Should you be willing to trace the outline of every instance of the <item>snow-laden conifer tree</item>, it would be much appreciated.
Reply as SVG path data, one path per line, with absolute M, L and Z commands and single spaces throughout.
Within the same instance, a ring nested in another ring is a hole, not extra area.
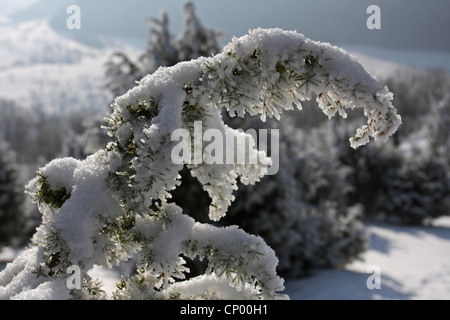
M 106 64 L 106 74 L 107 82 L 106 86 L 114 96 L 120 95 L 136 85 L 136 81 L 148 74 L 153 72 L 161 66 L 166 67 L 172 66 L 179 62 L 195 59 L 201 56 L 210 56 L 216 54 L 221 50 L 219 44 L 222 33 L 211 29 L 205 28 L 201 23 L 196 15 L 193 3 L 187 2 L 184 6 L 183 12 L 185 16 L 183 25 L 178 35 L 174 36 L 170 33 L 169 26 L 169 19 L 165 11 L 160 11 L 160 18 L 149 18 L 145 20 L 150 24 L 150 28 L 147 38 L 145 51 L 140 55 L 137 61 L 134 61 L 125 54 L 121 52 L 114 53 L 109 59 Z
M 195 12 L 195 8 L 193 3 L 189 2 L 184 5 L 184 13 L 185 17 L 184 24 L 178 35 L 174 41 L 174 46 L 176 50 L 178 61 L 186 61 L 203 56 L 207 57 L 215 54 L 220 51 L 220 40 L 223 35 L 222 33 L 215 30 L 206 28 L 202 25 Z
M 361 224 L 356 220 L 359 216 L 346 214 L 346 197 L 349 186 L 344 184 L 343 173 L 349 170 L 339 167 L 333 154 L 334 147 L 334 134 L 308 132 L 302 135 L 303 129 L 291 124 L 293 121 L 286 121 L 278 127 L 278 121 L 267 121 L 263 123 L 254 117 L 241 118 L 237 117 L 231 119 L 225 115 L 224 122 L 234 128 L 252 129 L 279 127 L 282 132 L 279 143 L 283 145 L 284 162 L 277 175 L 265 178 L 265 183 L 241 187 L 233 194 L 236 198 L 227 219 L 222 219 L 219 225 L 236 224 L 253 234 L 264 235 L 265 240 L 275 252 L 279 260 L 278 271 L 284 276 L 298 277 L 313 268 L 339 266 L 356 258 L 363 250 L 365 240 L 362 235 Z M 209 56 L 219 52 L 219 44 L 220 32 L 203 27 L 195 13 L 193 4 L 187 3 L 184 7 L 185 18 L 184 24 L 176 38 L 171 36 L 168 28 L 169 22 L 166 13 L 162 11 L 159 19 L 149 19 L 151 27 L 147 40 L 146 50 L 141 56 L 139 65 L 146 65 L 145 70 L 155 70 L 160 66 L 171 66 L 176 62 L 186 61 L 202 56 Z M 191 177 L 189 171 L 185 169 L 181 171 L 181 186 L 172 192 L 172 200 L 182 207 L 185 213 L 203 222 L 208 208 L 208 195 L 204 192 L 196 179 Z M 126 77 L 115 79 L 112 84 L 127 88 L 134 86 L 133 68 L 127 68 L 131 73 Z M 276 223 L 266 217 L 267 214 L 279 217 Z M 309 238 L 307 243 L 301 241 L 307 233 Z M 317 109 L 317 115 L 323 117 L 323 113 Z M 196 272 L 190 264 L 191 272 L 190 276 Z M 314 142 L 315 137 L 319 137 L 320 141 Z M 296 196 L 287 196 L 293 192 Z M 324 201 L 328 205 L 321 205 Z M 320 204 L 321 209 L 316 209 Z
M 450 123 L 450 77 L 441 71 L 421 71 L 413 70 L 394 77 L 388 81 L 390 89 L 394 90 L 396 106 L 405 112 L 402 116 L 408 124 L 397 137 L 386 144 L 372 144 L 357 150 L 352 150 L 346 146 L 338 149 L 340 162 L 353 168 L 349 176 L 350 183 L 356 188 L 350 195 L 350 202 L 360 202 L 365 208 L 365 216 L 402 224 L 426 224 L 443 215 L 448 215 L 450 211 L 450 165 L 449 157 L 450 135 L 448 130 Z M 336 127 L 341 146 L 349 132 L 349 125 Z
M 331 121 L 317 127 L 308 129 L 298 128 L 291 118 L 281 118 L 279 125 L 273 124 L 279 131 L 279 169 L 277 174 L 264 177 L 263 182 L 252 185 L 240 185 L 235 199 L 222 223 L 238 224 L 247 232 L 260 235 L 275 252 L 279 261 L 277 269 L 280 275 L 287 278 L 296 278 L 307 275 L 312 269 L 341 267 L 359 257 L 366 250 L 367 241 L 361 221 L 361 206 L 351 206 L 347 200 L 349 192 L 353 190 L 348 178 L 353 169 L 340 163 L 338 156 L 338 138 L 334 129 L 337 125 L 336 121 Z M 254 119 L 244 118 L 250 127 L 258 127 L 259 123 Z M 241 123 L 245 121 L 231 121 L 234 123 Z
M 307 39 L 303 35 L 278 29 L 257 29 L 240 38 L 235 38 L 218 54 L 212 57 L 204 57 L 159 69 L 139 81 L 139 85 L 114 100 L 112 113 L 107 117 L 108 129 L 113 141 L 105 148 L 81 161 L 71 158 L 55 159 L 39 170 L 38 176 L 28 184 L 28 191 L 38 204 L 43 216 L 43 222 L 32 239 L 34 243 L 0 274 L 0 298 L 87 298 L 104 297 L 99 283 L 85 275 L 95 264 L 109 267 L 119 264 L 137 252 L 139 259 L 137 273 L 121 280 L 114 298 L 171 299 L 229 298 L 266 299 L 283 298 L 283 280 L 276 274 L 277 258 L 261 237 L 248 234 L 235 226 L 217 227 L 196 221 L 183 213 L 183 209 L 170 201 L 170 192 L 178 187 L 180 171 L 185 165 L 199 181 L 211 199 L 209 218 L 215 222 L 226 215 L 239 179 L 244 184 L 256 183 L 267 173 L 269 161 L 252 143 L 247 151 L 249 162 L 229 164 L 211 163 L 190 157 L 183 157 L 183 162 L 173 161 L 173 149 L 181 143 L 170 138 L 175 130 L 184 128 L 190 137 L 182 141 L 187 150 L 194 146 L 198 120 L 202 129 L 213 129 L 228 137 L 246 136 L 249 141 L 254 141 L 251 135 L 225 125 L 221 115 L 222 107 L 234 116 L 259 115 L 263 121 L 268 117 L 280 118 L 284 110 L 301 109 L 301 101 L 309 99 L 315 94 L 320 108 L 330 117 L 338 113 L 345 118 L 347 108 L 363 108 L 368 121 L 349 141 L 355 148 L 368 142 L 371 136 L 384 142 L 395 132 L 401 121 L 391 103 L 392 96 L 388 89 L 377 82 L 355 59 L 337 47 Z M 207 259 L 208 265 L 205 274 L 185 280 L 187 270 L 183 257 Z M 73 265 L 83 279 L 79 289 L 71 283 Z M 211 159 L 212 153 L 206 144 L 201 160 Z M 257 157 L 263 161 L 252 162 Z
M 4 245 L 13 246 L 18 245 L 18 243 L 24 239 L 20 239 L 22 225 L 21 224 L 24 217 L 23 206 L 23 202 L 24 198 L 23 193 L 23 185 L 20 183 L 21 179 L 19 172 L 19 167 L 17 166 L 15 152 L 11 150 L 7 143 L 0 139 L 0 250 Z

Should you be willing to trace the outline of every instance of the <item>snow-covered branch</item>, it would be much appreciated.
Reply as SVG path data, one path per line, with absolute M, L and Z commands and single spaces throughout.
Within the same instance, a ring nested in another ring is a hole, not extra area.
M 116 298 L 223 298 L 234 292 L 240 292 L 240 297 L 257 298 L 282 298 L 283 280 L 276 275 L 277 257 L 263 240 L 234 227 L 218 228 L 196 222 L 170 201 L 170 192 L 179 185 L 179 173 L 185 164 L 211 197 L 209 219 L 218 220 L 224 216 L 233 199 L 238 180 L 246 184 L 256 183 L 267 171 L 269 162 L 224 164 L 189 161 L 174 162 L 171 156 L 177 141 L 172 141 L 172 133 L 180 127 L 195 135 L 194 121 L 201 121 L 203 129 L 215 129 L 227 136 L 246 135 L 249 140 L 255 142 L 250 135 L 226 126 L 221 115 L 223 106 L 232 116 L 259 115 L 263 121 L 268 117 L 280 118 L 282 111 L 301 107 L 300 102 L 315 97 L 320 107 L 330 118 L 338 113 L 345 118 L 347 108 L 363 108 L 368 121 L 350 141 L 353 148 L 367 143 L 370 136 L 384 141 L 394 133 L 401 122 L 391 102 L 392 94 L 380 84 L 353 58 L 340 49 L 327 44 L 312 41 L 297 33 L 274 29 L 257 29 L 240 38 L 235 38 L 217 55 L 184 62 L 171 67 L 162 67 L 142 79 L 137 86 L 115 100 L 112 112 L 107 119 L 107 129 L 114 140 L 104 149 L 82 161 L 67 158 L 51 161 L 29 185 L 29 192 L 38 204 L 43 215 L 43 222 L 32 240 L 34 245 L 0 274 L 0 298 L 22 297 L 55 298 L 59 295 L 76 298 L 102 296 L 101 290 L 85 273 L 96 264 L 110 267 L 139 254 L 139 273 L 121 282 Z M 209 260 L 205 276 L 185 280 L 184 256 Z M 83 276 L 83 289 L 68 289 L 66 269 L 72 265 L 80 266 Z M 197 295 L 191 292 L 194 283 L 207 288 Z M 253 142 L 249 151 L 250 158 L 260 154 Z

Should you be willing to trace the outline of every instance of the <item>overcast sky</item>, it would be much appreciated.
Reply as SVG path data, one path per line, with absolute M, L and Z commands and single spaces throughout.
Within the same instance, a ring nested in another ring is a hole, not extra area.
M 238 36 L 245 34 L 249 29 L 259 27 L 279 27 L 284 29 L 295 30 L 315 40 L 328 41 L 337 44 L 368 45 L 401 49 L 443 50 L 450 52 L 449 32 L 450 28 L 450 0 L 444 0 L 270 0 L 193 0 L 196 6 L 198 16 L 205 26 L 225 32 L 224 42 L 228 42 L 234 34 Z M 177 33 L 183 21 L 182 6 L 184 0 L 21 0 L 0 0 L 0 9 L 4 13 L 16 9 L 13 20 L 24 20 L 38 18 L 47 18 L 56 30 L 67 33 L 65 22 L 67 18 L 66 7 L 71 4 L 80 5 L 82 29 L 70 34 L 86 42 L 97 35 L 118 36 L 144 45 L 148 27 L 142 22 L 145 17 L 157 17 L 163 8 L 167 11 L 171 24 L 172 33 Z M 379 5 L 381 12 L 381 30 L 369 30 L 366 26 L 366 20 L 371 15 L 366 13 L 367 7 L 373 4 Z

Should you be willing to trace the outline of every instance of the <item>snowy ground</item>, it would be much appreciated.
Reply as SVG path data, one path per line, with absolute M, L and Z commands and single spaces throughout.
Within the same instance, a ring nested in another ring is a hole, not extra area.
M 432 226 L 421 227 L 413 226 L 403 226 L 380 223 L 370 223 L 365 225 L 370 247 L 363 256 L 363 260 L 354 262 L 342 270 L 325 270 L 319 271 L 309 277 L 296 280 L 286 281 L 286 292 L 292 300 L 363 300 L 386 299 L 415 300 L 450 300 L 450 216 L 435 220 Z M 110 292 L 115 289 L 117 274 L 111 271 L 96 269 L 90 274 L 94 277 L 102 272 L 102 278 L 106 276 L 104 291 Z M 368 289 L 367 282 L 374 284 L 375 272 L 366 272 L 370 266 L 376 266 L 379 272 L 381 288 Z M 14 256 L 14 252 L 5 250 L 0 257 L 10 259 Z M 4 267 L 0 264 L 0 270 Z
M 343 270 L 323 270 L 307 278 L 286 282 L 286 291 L 292 299 L 328 300 L 343 299 L 361 300 L 384 299 L 423 300 L 446 300 L 450 298 L 450 217 L 444 217 L 434 221 L 433 226 L 421 227 L 392 225 L 379 223 L 366 224 L 366 229 L 369 239 L 370 248 L 363 256 L 363 261 L 357 261 L 349 265 Z M 369 289 L 366 282 L 374 283 L 375 272 L 366 273 L 369 266 L 376 266 L 379 270 L 381 289 Z

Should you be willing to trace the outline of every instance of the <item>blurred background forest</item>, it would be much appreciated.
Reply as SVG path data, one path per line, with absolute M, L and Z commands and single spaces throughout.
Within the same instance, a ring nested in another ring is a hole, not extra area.
M 237 224 L 248 232 L 262 236 L 275 251 L 280 261 L 278 273 L 285 278 L 299 278 L 318 268 L 338 268 L 356 259 L 368 248 L 362 225 L 367 220 L 380 220 L 398 224 L 426 225 L 438 217 L 450 214 L 450 78 L 447 67 L 423 67 L 413 66 L 355 51 L 356 58 L 394 93 L 394 104 L 402 118 L 403 123 L 396 135 L 385 144 L 371 143 L 356 150 L 350 148 L 348 138 L 363 121 L 361 113 L 349 114 L 350 120 L 341 124 L 338 118 L 328 119 L 313 101 L 304 102 L 302 111 L 289 113 L 280 123 L 269 121 L 263 123 L 256 119 L 226 118 L 230 126 L 244 128 L 280 128 L 280 169 L 277 175 L 265 177 L 258 185 L 240 187 L 229 213 L 219 224 Z M 146 32 L 137 46 L 108 37 L 101 45 L 85 35 L 89 33 L 88 20 L 74 39 L 69 37 L 70 31 L 56 32 L 51 24 L 68 17 L 61 12 L 54 20 L 45 20 L 43 12 L 37 19 L 23 18 L 32 11 L 24 9 L 0 16 L 0 163 L 0 247 L 20 248 L 26 245 L 40 222 L 40 213 L 24 192 L 26 183 L 34 177 L 37 169 L 56 157 L 72 157 L 83 159 L 106 145 L 109 137 L 101 127 L 114 97 L 122 94 L 135 85 L 138 80 L 162 66 L 171 66 L 178 62 L 218 53 L 231 36 L 216 27 L 206 25 L 200 14 L 203 2 L 185 3 L 169 1 L 171 8 L 176 2 L 177 18 L 173 22 L 167 10 L 150 16 L 142 11 L 140 25 Z M 207 220 L 208 198 L 190 174 L 183 174 L 181 187 L 174 192 L 173 199 L 190 215 L 201 221 Z M 433 47 L 423 38 L 423 45 L 434 50 L 444 50 L 449 43 L 444 34 L 441 48 Z M 360 33 L 361 39 L 368 32 L 365 26 L 366 13 L 362 11 L 358 17 L 363 20 Z M 56 6 L 54 1 L 34 1 L 30 8 L 41 6 Z M 442 55 L 420 53 L 424 59 L 438 60 Z M 89 5 L 79 0 L 82 14 L 87 13 Z M 268 13 L 264 11 L 259 26 L 264 27 Z M 353 41 L 348 48 L 358 48 L 358 41 Z M 330 40 L 320 36 L 312 40 Z M 166 7 L 159 3 L 158 11 Z

